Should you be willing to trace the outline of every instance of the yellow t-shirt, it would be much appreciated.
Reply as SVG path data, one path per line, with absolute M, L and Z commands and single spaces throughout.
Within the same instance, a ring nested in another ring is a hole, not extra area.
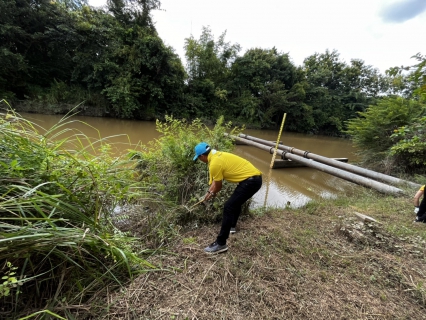
M 424 191 L 425 187 L 425 185 L 424 185 L 418 190 L 420 191 Z
M 262 173 L 248 161 L 245 159 L 230 153 L 226 152 L 221 152 L 216 150 L 212 150 L 208 155 L 209 177 L 209 185 L 214 181 L 220 181 L 225 180 L 234 183 L 238 183 L 250 177 L 257 175 L 261 175 Z

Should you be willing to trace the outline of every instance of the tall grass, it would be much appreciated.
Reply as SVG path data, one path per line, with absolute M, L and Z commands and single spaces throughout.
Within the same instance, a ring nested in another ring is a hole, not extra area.
M 12 317 L 38 311 L 48 306 L 53 313 L 58 307 L 62 314 L 73 305 L 78 305 L 107 286 L 119 285 L 128 280 L 136 273 L 154 268 L 134 249 L 142 247 L 140 243 L 135 246 L 136 239 L 118 230 L 111 221 L 114 210 L 117 206 L 149 199 L 149 195 L 135 178 L 134 161 L 125 156 L 115 156 L 102 138 L 91 139 L 80 132 L 74 132 L 70 129 L 73 121 L 70 116 L 66 116 L 52 128 L 45 130 L 8 109 L 0 118 L 0 259 L 2 282 L 0 286 L 0 318 Z
M 9 108 L 0 118 L 0 262 L 4 282 L 0 286 L 0 316 L 21 316 L 54 314 L 59 316 L 72 317 L 95 296 L 104 295 L 107 288 L 117 287 L 131 279 L 135 274 L 155 269 L 147 260 L 145 254 L 161 248 L 185 224 L 218 220 L 221 215 L 221 208 L 233 186 L 225 184 L 219 196 L 206 206 L 201 205 L 190 212 L 189 207 L 206 194 L 208 178 L 207 166 L 203 163 L 192 161 L 194 145 L 204 140 L 217 150 L 228 151 L 232 149 L 232 141 L 224 135 L 224 131 L 232 131 L 229 123 L 224 125 L 222 117 L 212 130 L 197 120 L 191 123 L 170 118 L 164 123 L 157 122 L 157 129 L 163 136 L 146 146 L 140 146 L 142 151 L 133 150 L 127 155 L 118 156 L 113 154 L 106 138 L 90 138 L 83 133 L 71 129 L 75 121 L 71 115 L 66 115 L 53 127 L 46 130 L 21 117 Z

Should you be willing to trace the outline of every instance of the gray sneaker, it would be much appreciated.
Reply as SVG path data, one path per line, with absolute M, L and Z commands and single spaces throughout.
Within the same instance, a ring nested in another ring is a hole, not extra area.
M 222 252 L 224 252 L 228 250 L 228 246 L 226 244 L 224 245 L 219 245 L 215 240 L 215 242 L 211 244 L 203 250 L 208 254 L 216 254 Z
M 230 230 L 230 234 L 235 234 L 236 232 L 236 228 L 231 228 Z

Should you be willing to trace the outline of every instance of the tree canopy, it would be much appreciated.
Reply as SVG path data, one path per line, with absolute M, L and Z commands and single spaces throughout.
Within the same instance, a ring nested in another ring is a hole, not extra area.
M 191 36 L 185 39 L 185 67 L 173 48 L 166 46 L 155 28 L 151 12 L 162 7 L 159 0 L 109 0 L 103 9 L 89 7 L 86 0 L 5 0 L 0 3 L 0 95 L 16 105 L 25 101 L 34 101 L 53 109 L 60 103 L 77 104 L 84 101 L 87 108 L 100 108 L 104 115 L 132 119 L 163 119 L 167 115 L 190 119 L 200 118 L 211 123 L 222 115 L 238 124 L 261 128 L 274 128 L 279 126 L 284 113 L 288 114 L 286 130 L 319 134 L 340 135 L 345 132 L 347 121 L 357 117 L 386 96 L 397 96 L 425 100 L 425 58 L 419 53 L 414 58 L 420 63 L 410 68 L 391 68 L 384 74 L 360 60 L 342 61 L 337 50 L 315 53 L 305 59 L 301 66 L 296 66 L 292 61 L 290 53 L 281 52 L 274 48 L 249 48 L 241 54 L 241 45 L 226 40 L 226 31 L 216 38 L 209 27 L 203 27 L 200 37 Z

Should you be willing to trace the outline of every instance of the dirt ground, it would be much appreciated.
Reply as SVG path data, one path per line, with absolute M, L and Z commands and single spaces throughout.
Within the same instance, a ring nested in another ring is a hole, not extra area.
M 347 212 L 343 215 L 339 212 L 307 214 L 302 211 L 281 210 L 273 213 L 240 221 L 235 235 L 230 235 L 228 252 L 210 256 L 204 253 L 202 249 L 214 240 L 220 226 L 212 225 L 184 232 L 181 238 L 170 246 L 168 252 L 154 255 L 150 261 L 163 271 L 150 272 L 140 276 L 125 289 L 108 297 L 109 307 L 102 319 L 422 319 L 426 319 L 425 289 L 423 285 L 425 273 L 425 255 L 424 244 L 419 241 L 389 234 L 381 224 L 362 223 Z M 415 228 L 426 228 L 422 225 Z

